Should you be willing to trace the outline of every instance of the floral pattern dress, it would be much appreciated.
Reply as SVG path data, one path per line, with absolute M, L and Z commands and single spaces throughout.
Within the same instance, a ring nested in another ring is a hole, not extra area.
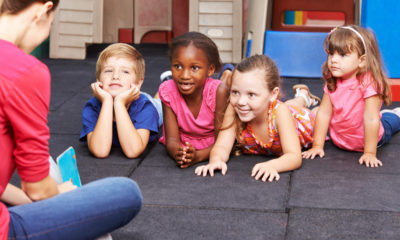
M 269 137 L 269 140 L 266 144 L 257 139 L 252 129 L 251 124 L 247 124 L 246 128 L 242 132 L 240 135 L 239 145 L 242 147 L 243 153 L 247 154 L 264 155 L 275 155 L 279 156 L 283 154 L 282 148 L 279 135 L 278 129 L 276 123 L 276 111 L 278 107 L 281 102 L 278 100 L 276 100 L 270 104 L 268 111 L 268 116 L 266 120 L 268 123 L 268 129 L 267 129 Z M 306 108 L 299 108 L 294 106 L 288 105 L 292 115 L 295 120 L 296 125 L 296 129 L 300 140 L 301 147 L 307 148 L 312 145 L 313 135 L 313 131 L 315 124 L 315 114 Z

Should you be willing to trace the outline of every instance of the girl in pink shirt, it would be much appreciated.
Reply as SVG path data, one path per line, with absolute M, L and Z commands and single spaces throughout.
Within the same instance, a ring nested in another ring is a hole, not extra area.
M 188 32 L 173 39 L 169 51 L 169 56 L 171 64 L 172 80 L 165 81 L 160 85 L 159 94 L 163 104 L 164 126 L 164 135 L 159 141 L 164 143 L 170 156 L 174 159 L 179 167 L 185 168 L 208 159 L 210 151 L 213 145 L 223 119 L 223 115 L 227 105 L 228 87 L 221 81 L 210 78 L 213 74 L 221 68 L 221 63 L 217 47 L 211 39 L 201 33 L 195 32 Z
M 325 41 L 324 46 L 328 56 L 323 68 L 323 75 L 325 80 L 324 95 L 317 114 L 313 146 L 310 150 L 303 152 L 303 157 L 312 159 L 317 155 L 323 158 L 324 154 L 323 148 L 328 128 L 333 143 L 343 149 L 365 153 L 359 158 L 359 164 L 364 164 L 368 167 L 377 167 L 382 166 L 382 162 L 376 158 L 377 148 L 388 142 L 392 135 L 400 130 L 400 109 L 379 111 L 383 102 L 387 105 L 391 104 L 391 93 L 389 83 L 382 69 L 382 62 L 374 34 L 359 26 L 351 25 L 337 28 L 330 33 Z

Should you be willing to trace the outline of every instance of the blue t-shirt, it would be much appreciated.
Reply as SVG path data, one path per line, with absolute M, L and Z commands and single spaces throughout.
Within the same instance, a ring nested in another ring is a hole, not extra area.
M 151 102 L 148 98 L 141 94 L 137 100 L 133 101 L 128 110 L 128 113 L 135 128 L 138 129 L 146 129 L 150 131 L 149 142 L 153 141 L 157 138 L 158 132 L 158 125 L 159 117 L 157 111 Z M 82 130 L 80 136 L 80 141 L 86 141 L 87 134 L 93 131 L 95 127 L 100 113 L 101 107 L 101 102 L 94 97 L 92 97 L 85 105 L 82 112 Z M 112 142 L 113 146 L 120 146 L 118 135 L 115 122 L 113 122 L 113 131 Z

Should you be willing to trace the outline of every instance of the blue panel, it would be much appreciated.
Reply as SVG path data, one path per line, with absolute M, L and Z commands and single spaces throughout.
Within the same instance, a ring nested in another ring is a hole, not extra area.
M 328 33 L 310 32 L 294 32 L 272 31 L 266 31 L 265 39 L 264 54 L 272 58 L 278 66 L 281 76 L 290 77 L 300 77 L 315 78 L 322 77 L 322 66 L 326 59 L 326 54 L 323 48 L 323 43 Z
M 400 38 L 400 19 L 399 15 L 400 9 L 400 0 L 363 0 L 362 3 L 361 24 L 363 27 L 370 28 L 375 32 L 384 63 L 390 78 L 400 78 L 400 60 L 399 62 L 400 50 L 399 46 Z
M 252 43 L 252 39 L 248 39 L 247 44 L 246 54 L 246 58 L 250 56 L 251 52 Z
M 295 24 L 295 11 L 285 11 L 284 14 L 284 24 L 293 25 Z

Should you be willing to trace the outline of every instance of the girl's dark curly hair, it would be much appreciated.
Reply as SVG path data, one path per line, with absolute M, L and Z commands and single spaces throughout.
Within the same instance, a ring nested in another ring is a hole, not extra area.
M 178 47 L 186 47 L 192 44 L 196 47 L 204 52 L 207 57 L 208 61 L 210 65 L 214 65 L 216 72 L 220 71 L 222 65 L 218 49 L 216 45 L 210 38 L 203 34 L 198 32 L 187 32 L 173 39 L 169 47 L 168 55 L 171 62 L 173 56 L 175 52 Z

